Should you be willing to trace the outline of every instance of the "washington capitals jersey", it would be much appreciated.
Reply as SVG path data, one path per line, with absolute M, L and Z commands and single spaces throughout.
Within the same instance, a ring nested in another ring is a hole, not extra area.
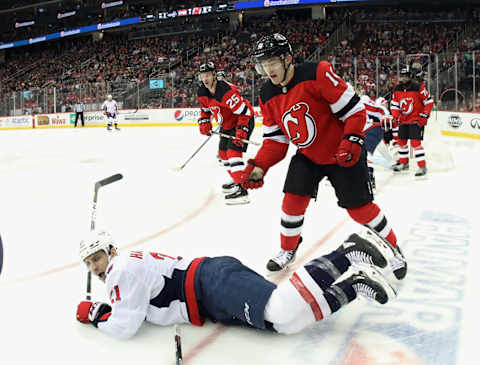
M 364 133 L 376 127 L 380 127 L 385 128 L 386 122 L 389 115 L 388 110 L 384 107 L 372 101 L 368 98 L 370 100 L 363 100 L 366 111 L 367 116 L 367 120 L 364 129 Z
M 213 96 L 208 89 L 203 85 L 198 89 L 198 98 L 201 108 L 201 115 L 199 120 L 212 119 L 226 130 L 232 129 L 238 126 L 244 126 L 248 128 L 249 120 L 254 117 L 254 112 L 250 103 L 242 97 L 237 88 L 232 84 L 218 80 L 215 92 Z
M 430 95 L 424 84 L 419 84 L 415 82 L 411 82 L 407 89 L 400 85 L 398 85 L 394 88 L 391 103 L 391 111 L 393 116 L 398 120 L 400 124 L 411 124 L 416 123 L 421 119 L 420 115 L 421 113 L 429 115 L 434 105 L 433 100 Z
M 157 253 L 142 251 L 132 251 L 125 255 L 117 256 L 113 258 L 106 270 L 106 287 L 112 310 L 107 320 L 98 323 L 98 328 L 102 331 L 119 338 L 129 338 L 137 332 L 144 320 L 159 325 L 170 325 L 190 322 L 187 308 L 185 288 L 185 280 L 186 272 L 192 260 L 172 257 Z
M 291 142 L 296 145 L 300 152 L 317 164 L 332 164 L 336 162 L 334 156 L 344 135 L 351 134 L 363 136 L 363 130 L 366 120 L 365 107 L 351 85 L 348 84 L 335 73 L 330 63 L 323 61 L 319 63 L 304 63 L 296 66 L 292 80 L 284 87 L 274 85 L 271 81 L 267 81 L 263 86 L 260 93 L 260 104 L 263 120 L 264 141 L 255 159 L 256 164 L 265 170 L 283 158 L 286 153 L 286 148 L 281 146 Z

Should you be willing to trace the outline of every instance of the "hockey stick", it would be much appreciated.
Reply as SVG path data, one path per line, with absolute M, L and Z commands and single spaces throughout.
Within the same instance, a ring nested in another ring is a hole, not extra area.
M 174 171 L 181 171 L 188 163 L 203 147 L 211 138 L 220 128 L 220 126 L 218 126 L 216 130 L 210 132 L 212 133 L 197 149 L 185 162 L 184 164 L 179 167 L 175 167 L 171 169 Z
M 245 143 L 246 143 L 259 146 L 262 144 L 260 143 L 244 139 L 237 138 L 234 136 L 233 136 L 223 133 L 215 131 L 212 131 L 213 134 L 216 134 L 222 137 L 223 137 L 234 140 L 239 140 Z
M 176 356 L 176 365 L 182 365 L 183 363 L 182 351 L 181 342 L 181 331 L 179 326 L 175 324 L 174 326 L 175 336 Z
M 96 212 L 98 193 L 99 189 L 103 186 L 110 184 L 123 178 L 123 174 L 116 174 L 96 182 L 94 188 L 94 194 L 92 210 L 91 222 L 91 226 L 90 228 L 92 232 L 95 228 L 96 216 Z M 91 273 L 92 272 L 88 271 L 87 278 L 87 282 L 86 299 L 89 300 L 91 299 Z

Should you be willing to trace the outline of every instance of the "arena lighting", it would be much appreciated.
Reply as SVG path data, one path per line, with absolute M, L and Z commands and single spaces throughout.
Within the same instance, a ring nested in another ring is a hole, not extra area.
M 70 12 L 62 13 L 58 13 L 57 15 L 57 19 L 60 19 L 72 16 L 76 14 L 76 11 L 72 11 Z
M 35 24 L 35 21 L 31 20 L 33 21 L 21 22 L 19 22 L 15 23 L 15 28 L 17 28 L 29 26 Z
M 107 3 L 103 2 L 101 5 L 102 9 L 103 9 L 116 6 L 123 5 L 123 1 L 116 1 Z

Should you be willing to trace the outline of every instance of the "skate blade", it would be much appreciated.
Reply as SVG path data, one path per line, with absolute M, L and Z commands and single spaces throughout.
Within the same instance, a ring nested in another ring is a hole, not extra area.
M 250 203 L 250 201 L 248 197 L 246 198 L 238 198 L 234 200 L 226 200 L 226 205 L 239 205 L 246 204 Z
M 427 180 L 428 178 L 428 176 L 427 175 L 424 175 L 420 176 L 415 176 L 415 180 L 419 180 L 419 181 L 423 180 Z

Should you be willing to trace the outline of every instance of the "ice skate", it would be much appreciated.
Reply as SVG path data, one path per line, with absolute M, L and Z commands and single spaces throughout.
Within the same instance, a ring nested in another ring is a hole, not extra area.
M 115 124 L 115 130 L 120 131 L 120 127 L 119 129 L 118 125 Z
M 281 249 L 280 251 L 274 258 L 270 259 L 266 266 L 268 271 L 273 272 L 277 272 L 282 270 L 289 266 L 289 265 L 295 261 L 296 253 L 300 244 L 302 241 L 302 237 L 300 237 L 297 247 L 293 250 L 285 250 Z
M 387 257 L 391 268 L 397 280 L 402 280 L 406 276 L 407 270 L 407 263 L 405 258 L 398 245 L 398 244 L 394 247 L 393 247 L 375 231 L 369 227 L 365 226 L 366 231 L 364 237 L 369 241 L 375 240 L 378 244 L 377 248 L 381 247 L 390 251 L 390 253 L 388 254 L 384 252 L 383 255 Z
M 393 171 L 396 173 L 405 173 L 409 171 L 409 164 L 408 162 L 404 164 L 402 163 L 397 163 L 397 164 L 393 166 Z
M 415 178 L 420 179 L 426 178 L 427 172 L 427 168 L 425 167 L 419 167 L 415 174 Z
M 351 285 L 358 296 L 363 297 L 369 300 L 375 301 L 381 304 L 385 304 L 396 296 L 396 291 L 387 281 L 380 271 L 378 271 L 374 266 L 363 266 L 359 271 L 348 278 L 347 281 L 351 281 Z
M 222 185 L 222 190 L 224 194 L 231 194 L 237 190 L 237 185 L 232 181 L 233 182 L 226 183 Z
M 228 205 L 232 205 L 247 204 L 250 202 L 248 194 L 248 191 L 239 185 L 235 185 L 235 190 L 231 194 L 225 195 L 225 203 Z
M 107 130 L 110 131 L 112 130 L 111 125 L 107 125 Z
M 345 242 L 336 250 L 342 253 L 349 260 L 352 265 L 358 264 L 362 264 L 374 265 L 381 268 L 385 268 L 387 266 L 389 258 L 394 256 L 391 249 L 387 247 L 385 243 L 377 239 L 378 238 L 365 232 L 360 235 L 355 233 L 350 235 Z

